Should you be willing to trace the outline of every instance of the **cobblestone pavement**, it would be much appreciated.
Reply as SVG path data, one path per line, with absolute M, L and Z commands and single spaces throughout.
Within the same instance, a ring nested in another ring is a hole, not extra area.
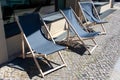
M 38 77 L 39 73 L 34 64 L 33 60 L 29 59 L 30 58 L 23 60 L 20 58 L 18 58 L 10 63 L 0 68 L 0 80 L 109 80 L 110 75 L 114 67 L 115 63 L 118 59 L 120 55 L 120 47 L 119 43 L 120 39 L 120 18 L 118 15 L 120 14 L 120 10 L 117 10 L 112 13 L 112 14 L 109 15 L 104 19 L 109 22 L 105 24 L 105 27 L 107 31 L 107 35 L 100 36 L 96 38 L 96 40 L 99 46 L 96 49 L 93 53 L 92 55 L 84 55 L 88 53 L 87 51 L 82 55 L 81 56 L 80 52 L 71 51 L 71 50 L 62 51 L 63 55 L 64 58 L 67 64 L 67 67 L 62 68 L 56 71 L 45 76 L 45 78 Z M 59 59 L 55 59 L 57 55 L 52 54 L 54 55 L 52 56 L 48 57 L 57 61 Z M 98 28 L 99 27 L 95 28 L 98 29 Z

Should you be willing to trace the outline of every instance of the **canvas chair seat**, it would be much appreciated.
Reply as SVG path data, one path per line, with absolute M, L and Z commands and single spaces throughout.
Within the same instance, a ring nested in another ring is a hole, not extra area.
M 56 70 L 65 66 L 66 66 L 66 64 L 62 57 L 61 52 L 60 54 L 60 50 L 62 50 L 66 48 L 67 47 L 56 44 L 54 40 L 52 40 L 54 39 L 50 40 L 46 37 L 45 36 L 44 31 L 43 33 L 42 24 L 48 32 L 49 35 L 51 36 L 47 28 L 47 26 L 38 13 L 28 13 L 30 14 L 21 15 L 23 16 L 19 16 L 17 17 L 16 15 L 16 20 L 21 31 L 22 39 L 22 43 L 26 42 L 28 46 L 30 52 L 32 53 L 34 61 L 35 61 L 37 67 L 40 72 L 42 77 L 44 77 L 44 75 L 45 75 Z M 61 60 L 64 63 L 62 64 L 61 65 L 57 67 L 44 72 L 42 71 L 36 58 L 38 58 L 34 55 L 37 54 L 41 54 L 45 56 L 40 56 L 46 59 L 46 56 L 49 54 L 56 53 L 57 51 L 59 55 Z M 24 44 L 22 44 L 23 50 L 23 58 L 25 54 L 24 48 Z
M 88 51 L 90 55 L 92 52 L 97 46 L 96 42 L 94 40 L 95 37 L 99 35 L 100 32 L 90 32 L 92 33 L 86 32 L 83 28 L 85 27 L 83 27 L 81 22 L 79 20 L 77 16 L 73 10 L 72 8 L 66 8 L 68 9 L 60 10 L 60 11 L 62 15 L 63 15 L 67 22 L 70 28 L 68 29 L 73 29 L 70 31 L 74 31 L 74 32 L 77 36 L 79 39 L 77 40 L 82 42 L 82 43 Z M 83 39 L 86 38 L 93 41 L 94 45 L 93 44 L 94 47 L 90 50 L 88 49 L 86 45 L 87 45 L 84 41 Z
M 65 14 L 65 15 L 67 19 L 68 21 L 69 19 L 69 24 L 70 22 L 71 26 L 75 26 L 73 28 L 77 33 L 80 37 L 86 38 L 89 37 L 93 37 L 97 36 L 100 32 L 94 32 L 90 33 L 85 31 L 84 29 L 83 31 L 84 26 L 83 28 L 81 24 L 80 26 L 80 24 L 73 13 L 71 8 L 67 8 L 67 9 L 61 11 Z M 72 29 L 72 31 L 73 31 L 73 30 Z
M 93 2 L 92 1 L 90 2 L 78 2 L 79 6 L 85 20 L 85 23 L 89 22 L 88 21 L 95 24 L 101 24 L 101 30 L 102 28 L 101 34 L 104 33 L 102 34 L 106 34 L 106 31 L 103 24 L 108 22 L 106 21 L 101 20 L 96 8 L 95 7 Z
M 107 21 L 103 21 L 99 19 L 94 15 L 93 10 L 93 4 L 90 2 L 79 2 L 79 6 L 80 4 L 83 10 L 85 15 L 90 22 L 95 22 L 96 24 L 107 23 Z

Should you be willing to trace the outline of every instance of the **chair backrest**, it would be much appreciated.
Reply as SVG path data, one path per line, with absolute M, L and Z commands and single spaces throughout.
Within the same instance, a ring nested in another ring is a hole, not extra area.
M 89 2 L 78 2 L 79 5 L 83 13 L 83 14 L 87 19 L 88 20 L 91 22 L 99 22 L 100 20 L 94 15 L 93 11 L 94 7 L 93 8 L 93 3 Z
M 26 14 L 22 16 L 19 16 L 18 19 L 21 26 L 21 28 L 25 35 L 32 49 L 33 49 L 41 45 L 46 42 L 48 42 L 48 41 L 44 35 L 43 36 L 42 25 L 42 21 L 40 19 L 40 15 L 37 13 L 29 13 L 31 14 Z
M 83 29 L 83 28 L 80 23 L 77 19 L 72 9 L 71 8 L 67 8 L 67 9 L 62 10 L 63 14 L 65 17 L 67 21 L 75 32 L 81 37 L 82 37 L 86 36 L 84 35 L 87 34 L 89 33 L 84 30 Z

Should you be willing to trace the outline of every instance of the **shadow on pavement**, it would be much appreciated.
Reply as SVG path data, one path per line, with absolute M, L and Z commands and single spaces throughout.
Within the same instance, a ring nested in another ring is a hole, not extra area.
M 8 63 L 7 66 L 13 68 L 23 71 L 27 72 L 28 75 L 31 80 L 33 78 L 31 77 L 37 76 L 41 77 L 40 74 L 40 73 L 32 57 L 30 58 L 25 58 L 25 59 L 18 57 L 20 58 L 17 58 L 14 60 Z M 43 72 L 51 69 L 52 68 L 54 67 L 50 64 L 46 62 L 48 61 L 42 60 L 42 58 L 38 58 L 38 61 Z M 58 65 L 60 64 L 58 64 L 51 62 L 53 64 Z
M 55 42 L 60 45 L 67 46 L 69 50 L 70 50 L 82 56 L 85 52 L 86 50 L 86 49 L 83 45 L 79 43 L 74 41 L 70 41 L 68 45 L 66 41 L 61 41 L 59 42 Z
M 109 9 L 107 10 L 102 13 L 101 13 L 100 17 L 102 18 L 100 19 L 103 19 L 111 14 L 115 11 L 117 10 L 115 9 Z

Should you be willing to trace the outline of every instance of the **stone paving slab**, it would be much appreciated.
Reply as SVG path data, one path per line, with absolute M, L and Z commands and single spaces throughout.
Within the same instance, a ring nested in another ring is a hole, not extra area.
M 33 61 L 31 58 L 29 59 L 22 60 L 21 58 L 18 58 L 10 63 L 0 68 L 0 80 L 109 80 L 111 74 L 114 68 L 114 66 L 117 60 L 119 59 L 120 55 L 120 44 L 119 46 L 120 38 L 120 17 L 117 16 L 120 15 L 120 10 L 117 10 L 112 13 L 112 14 L 109 15 L 104 19 L 109 22 L 106 25 L 105 23 L 105 27 L 107 31 L 107 35 L 97 37 L 96 40 L 99 46 L 96 49 L 93 53 L 92 55 L 85 55 L 89 52 L 86 51 L 82 56 L 81 53 L 70 50 L 62 51 L 63 54 L 62 54 L 68 66 L 60 69 L 56 71 L 45 76 L 45 78 L 40 78 L 42 77 L 38 76 L 39 74 L 38 70 L 37 70 Z M 50 58 L 59 62 L 57 58 L 57 55 L 52 55 L 54 56 L 47 56 Z M 98 26 L 96 29 L 100 30 L 99 29 L 99 24 Z M 78 48 L 79 44 L 78 46 L 75 48 Z

